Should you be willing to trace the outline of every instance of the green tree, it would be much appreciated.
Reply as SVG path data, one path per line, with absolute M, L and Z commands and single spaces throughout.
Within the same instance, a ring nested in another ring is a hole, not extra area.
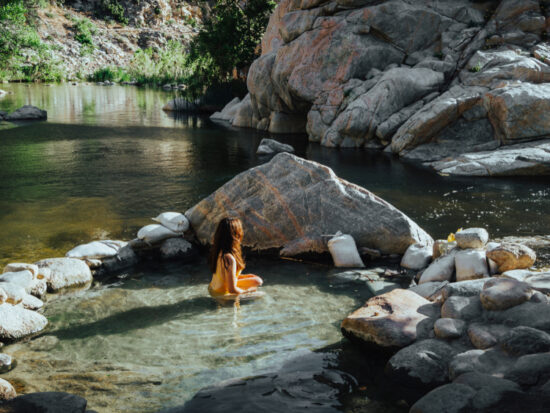
M 233 70 L 246 71 L 248 67 L 259 54 L 260 50 L 259 46 L 271 13 L 276 3 L 271 0 L 251 0 L 244 2 L 237 0 L 218 0 L 210 14 L 205 20 L 203 26 L 191 44 L 188 62 L 192 74 L 188 80 L 188 90 L 195 95 L 200 95 L 205 88 L 217 82 L 230 80 Z

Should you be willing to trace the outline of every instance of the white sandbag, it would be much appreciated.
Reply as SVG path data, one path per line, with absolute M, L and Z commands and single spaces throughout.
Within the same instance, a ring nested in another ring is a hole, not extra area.
M 182 213 L 174 212 L 165 212 L 160 214 L 152 220 L 155 221 L 174 232 L 183 233 L 189 229 L 189 222 L 187 218 Z
M 66 257 L 72 258 L 85 259 L 97 259 L 114 256 L 117 253 L 118 249 L 99 241 L 94 241 L 89 243 L 80 245 L 72 249 L 66 253 Z
M 13 272 L 17 272 L 27 270 L 31 272 L 34 278 L 36 278 L 39 272 L 39 271 L 38 267 L 34 264 L 20 263 L 8 263 L 4 268 L 3 273 Z
M 343 234 L 338 233 L 328 241 L 328 247 L 336 267 L 364 267 L 364 265 L 359 254 L 354 240 L 351 235 Z
M 137 234 L 138 238 L 143 240 L 148 243 L 152 243 L 160 241 L 169 238 L 177 237 L 182 235 L 168 229 L 164 226 L 157 224 L 150 224 L 140 229 Z

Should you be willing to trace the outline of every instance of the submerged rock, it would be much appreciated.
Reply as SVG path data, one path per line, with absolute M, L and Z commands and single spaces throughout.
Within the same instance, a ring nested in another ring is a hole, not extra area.
M 284 144 L 272 139 L 263 138 L 259 145 L 256 153 L 259 155 L 272 155 L 283 152 L 294 153 L 294 148 L 290 145 Z
M 367 344 L 390 350 L 407 346 L 420 338 L 427 338 L 435 321 L 439 317 L 440 307 L 411 291 L 400 289 L 396 289 L 390 292 L 369 299 L 366 304 L 345 318 L 340 326 L 344 334 Z
M 39 261 L 35 264 L 40 268 L 46 268 L 50 270 L 50 275 L 47 280 L 48 290 L 56 292 L 65 288 L 80 287 L 85 286 L 90 284 L 92 280 L 92 274 L 85 262 L 74 258 L 52 258 Z
M 408 247 L 414 243 L 431 244 L 432 238 L 404 214 L 388 203 L 365 189 L 338 178 L 330 168 L 286 153 L 276 155 L 270 162 L 241 173 L 198 204 L 186 212 L 197 237 L 203 245 L 209 244 L 219 221 L 226 216 L 237 216 L 242 220 L 245 234 L 243 246 L 257 251 L 279 250 L 281 255 L 292 256 L 308 252 L 317 253 L 327 252 L 326 236 L 335 234 L 338 230 L 352 235 L 358 247 L 376 248 L 385 254 L 403 254 Z
M 13 112 L 6 116 L 6 120 L 10 121 L 31 120 L 43 120 L 47 119 L 47 112 L 34 106 L 26 105 Z
M 19 339 L 38 332 L 44 329 L 49 321 L 43 316 L 33 311 L 9 304 L 0 304 L 0 340 L 5 340 L 10 341 Z
M 40 393 L 30 393 L 16 397 L 1 406 L 2 410 L 7 413 L 39 412 L 50 413 L 62 412 L 71 413 L 85 413 L 87 404 L 87 400 L 77 395 L 61 392 L 42 392 Z
M 12 357 L 7 354 L 3 353 L 0 353 L 0 374 L 5 373 L 12 369 L 13 368 Z
M 160 249 L 160 254 L 163 259 L 181 259 L 186 260 L 194 258 L 197 254 L 197 251 L 191 243 L 186 240 L 182 238 L 172 238 L 166 240 L 161 244 Z

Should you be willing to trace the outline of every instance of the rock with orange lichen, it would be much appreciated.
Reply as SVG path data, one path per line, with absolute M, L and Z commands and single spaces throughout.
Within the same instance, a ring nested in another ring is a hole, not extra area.
M 226 216 L 237 216 L 242 220 L 245 234 L 242 246 L 258 251 L 276 250 L 286 257 L 307 253 L 328 253 L 327 242 L 328 236 L 339 231 L 352 235 L 358 247 L 374 248 L 385 254 L 403 254 L 409 246 L 416 243 L 430 245 L 433 241 L 429 235 L 403 213 L 387 202 L 361 187 L 338 178 L 331 169 L 315 162 L 306 160 L 287 153 L 277 154 L 270 162 L 243 172 L 186 212 L 198 240 L 204 245 L 209 244 L 219 221 Z

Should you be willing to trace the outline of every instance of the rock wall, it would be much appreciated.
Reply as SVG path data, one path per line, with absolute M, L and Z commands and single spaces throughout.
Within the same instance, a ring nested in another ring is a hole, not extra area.
M 251 65 L 248 81 L 249 96 L 240 103 L 232 120 L 234 126 L 250 127 L 277 133 L 307 132 L 309 140 L 330 147 L 360 147 L 384 149 L 407 159 L 429 163 L 451 157 L 454 162 L 470 164 L 461 168 L 438 165 L 437 169 L 449 173 L 488 175 L 523 174 L 527 173 L 550 174 L 550 153 L 546 146 L 525 149 L 521 144 L 547 137 L 550 133 L 550 119 L 547 114 L 550 99 L 550 43 L 545 42 L 548 27 L 546 1 L 524 0 L 483 1 L 455 0 L 282 0 L 272 16 L 262 43 L 262 56 Z M 495 160 L 491 150 L 517 144 L 505 164 L 494 167 Z M 482 163 L 458 157 L 471 151 L 484 153 Z

